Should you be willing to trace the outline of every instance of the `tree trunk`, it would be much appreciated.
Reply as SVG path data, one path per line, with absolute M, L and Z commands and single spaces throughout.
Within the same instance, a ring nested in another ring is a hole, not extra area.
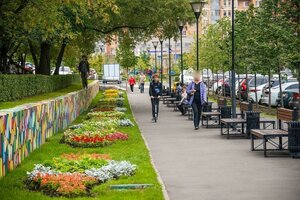
M 63 58 L 66 46 L 67 46 L 67 41 L 66 37 L 63 41 L 61 46 L 60 51 L 56 60 L 56 64 L 55 68 L 54 75 L 58 75 L 59 73 L 59 69 L 61 65 Z
M 30 50 L 33 60 L 36 70 L 39 68 L 39 64 L 38 59 L 36 55 L 36 51 L 35 48 L 30 40 L 28 41 L 30 49 Z
M 278 65 L 278 69 L 279 81 L 279 91 L 280 97 L 281 107 L 284 107 L 283 100 L 282 90 L 281 79 L 280 67 Z
M 258 108 L 258 102 L 257 89 L 257 74 L 255 71 L 255 80 L 254 78 L 255 82 L 254 85 L 255 83 L 255 96 L 256 108 Z
M 249 102 L 249 95 L 248 97 L 249 91 L 248 77 L 248 67 L 246 67 L 246 80 L 245 85 L 246 83 L 246 89 L 245 93 L 246 97 L 246 101 Z
M 300 64 L 298 64 L 298 76 L 299 90 L 299 96 L 300 94 Z M 300 96 L 298 100 L 299 101 L 298 104 L 298 111 L 300 117 Z
M 269 104 L 269 111 L 271 111 L 271 69 L 269 66 L 268 77 L 269 75 L 268 79 L 270 79 L 268 81 L 269 93 L 268 97 L 269 95 L 269 102 L 268 100 Z
M 51 46 L 50 42 L 46 41 L 43 41 L 41 44 L 40 51 L 41 49 L 40 57 L 40 61 L 38 70 L 37 71 L 36 70 L 37 74 L 50 75 L 50 52 Z
M 209 88 L 210 84 L 209 86 L 210 81 L 209 74 L 208 70 L 209 70 L 207 67 L 207 83 L 208 93 L 207 98 L 208 98 L 210 91 L 210 86 Z
M 225 83 L 225 74 L 224 67 L 222 73 L 223 71 L 223 84 L 221 88 L 223 91 L 223 95 L 225 98 L 225 86 L 226 88 Z
M 238 71 L 238 84 L 239 98 L 239 99 L 240 104 L 242 100 L 241 91 L 240 78 L 240 73 Z

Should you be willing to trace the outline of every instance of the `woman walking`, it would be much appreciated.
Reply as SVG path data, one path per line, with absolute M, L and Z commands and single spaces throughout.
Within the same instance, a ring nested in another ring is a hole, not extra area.
M 199 72 L 195 72 L 194 74 L 194 78 L 188 86 L 187 88 L 187 92 L 190 98 L 189 99 L 189 103 L 192 107 L 193 113 L 193 119 L 195 130 L 198 130 L 201 117 L 202 105 L 206 103 L 207 99 L 206 88 L 206 86 L 202 80 L 201 82 L 201 75 Z
M 131 92 L 132 93 L 133 93 L 135 82 L 136 84 L 135 78 L 132 76 L 130 76 L 130 79 L 128 81 L 130 86 Z

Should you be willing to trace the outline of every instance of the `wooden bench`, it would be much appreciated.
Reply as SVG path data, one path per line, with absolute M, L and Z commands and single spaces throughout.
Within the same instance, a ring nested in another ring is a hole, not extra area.
M 212 108 L 212 111 L 210 112 L 202 112 L 201 119 L 201 124 L 207 128 L 215 128 L 220 126 L 221 112 L 221 108 L 226 106 L 227 100 L 224 98 L 218 98 L 217 103 L 217 108 Z M 209 123 L 212 122 L 214 123 Z
M 174 101 L 173 103 L 174 107 L 174 111 L 178 111 L 179 109 L 178 110 L 178 105 L 179 105 L 181 101 Z
M 241 136 L 245 136 L 244 128 L 247 121 L 245 119 L 239 118 L 224 118 L 226 119 L 221 119 L 221 135 L 227 135 L 227 139 L 231 138 L 230 137 L 230 135 Z M 232 127 L 234 127 L 234 131 L 230 131 L 231 126 Z M 241 125 L 241 128 L 239 129 L 238 125 Z M 225 131 L 222 130 L 225 128 Z
M 297 110 L 293 110 L 282 108 L 278 108 L 277 111 L 278 129 L 252 129 L 250 134 L 251 138 L 251 150 L 254 151 L 259 151 L 263 150 L 264 152 L 264 156 L 267 157 L 267 151 L 272 150 L 272 151 L 277 150 L 287 150 L 286 145 L 287 147 L 287 142 L 283 143 L 283 139 L 284 137 L 288 138 L 288 132 L 284 127 L 284 122 L 297 121 L 298 121 L 298 114 Z M 262 141 L 259 145 L 255 146 L 255 139 L 261 139 Z M 268 149 L 267 144 L 269 144 L 276 148 L 274 149 Z M 262 149 L 258 147 L 263 146 L 263 149 Z M 274 139 L 278 139 L 278 142 L 274 140 Z
M 167 98 L 171 98 L 171 96 L 162 96 L 162 98 L 161 98 L 163 102 L 163 104 L 166 104 L 166 100 Z
M 176 102 L 177 98 L 175 97 L 169 97 L 171 98 L 166 98 L 166 101 L 165 99 L 167 107 L 171 107 L 174 103 L 175 100 Z
M 257 112 L 260 110 L 256 108 L 254 108 L 252 103 L 245 102 L 241 102 L 240 105 L 241 116 L 244 120 L 245 119 L 246 113 L 246 112 L 250 112 L 253 111 Z M 264 129 L 265 129 L 272 126 L 274 130 L 275 126 L 275 122 L 276 122 L 275 120 L 260 118 L 260 124 L 262 124 Z

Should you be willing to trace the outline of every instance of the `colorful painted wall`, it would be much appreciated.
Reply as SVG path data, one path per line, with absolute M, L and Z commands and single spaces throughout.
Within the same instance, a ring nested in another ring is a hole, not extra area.
M 18 165 L 33 151 L 41 146 L 47 139 L 60 130 L 64 129 L 84 111 L 87 109 L 93 99 L 99 91 L 99 84 L 97 80 L 89 85 L 88 90 L 82 90 L 70 93 L 64 96 L 36 103 L 27 104 L 10 109 L 4 110 L 0 110 L 0 167 L 0 177 L 5 175 L 8 171 L 15 169 L 14 168 Z

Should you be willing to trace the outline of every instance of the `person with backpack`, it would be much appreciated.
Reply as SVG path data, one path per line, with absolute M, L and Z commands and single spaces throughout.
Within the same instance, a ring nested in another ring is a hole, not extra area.
M 150 84 L 149 93 L 149 95 L 151 99 L 152 111 L 152 121 L 154 121 L 156 122 L 159 110 L 159 98 L 161 97 L 162 93 L 162 85 L 159 81 L 159 77 L 156 73 L 154 76 L 153 74 L 153 80 Z
M 87 81 L 88 75 L 90 72 L 89 64 L 86 56 L 84 55 L 83 55 L 78 67 L 78 70 L 81 76 L 83 88 L 86 89 L 88 88 L 88 83 Z
M 191 81 L 187 88 L 187 91 L 189 99 L 189 105 L 191 105 L 193 112 L 193 119 L 195 130 L 198 130 L 200 122 L 202 109 L 202 105 L 206 103 L 207 99 L 206 88 L 205 82 L 201 81 L 201 75 L 199 72 L 195 72 L 197 73 L 194 73 L 194 77 L 193 81 Z

